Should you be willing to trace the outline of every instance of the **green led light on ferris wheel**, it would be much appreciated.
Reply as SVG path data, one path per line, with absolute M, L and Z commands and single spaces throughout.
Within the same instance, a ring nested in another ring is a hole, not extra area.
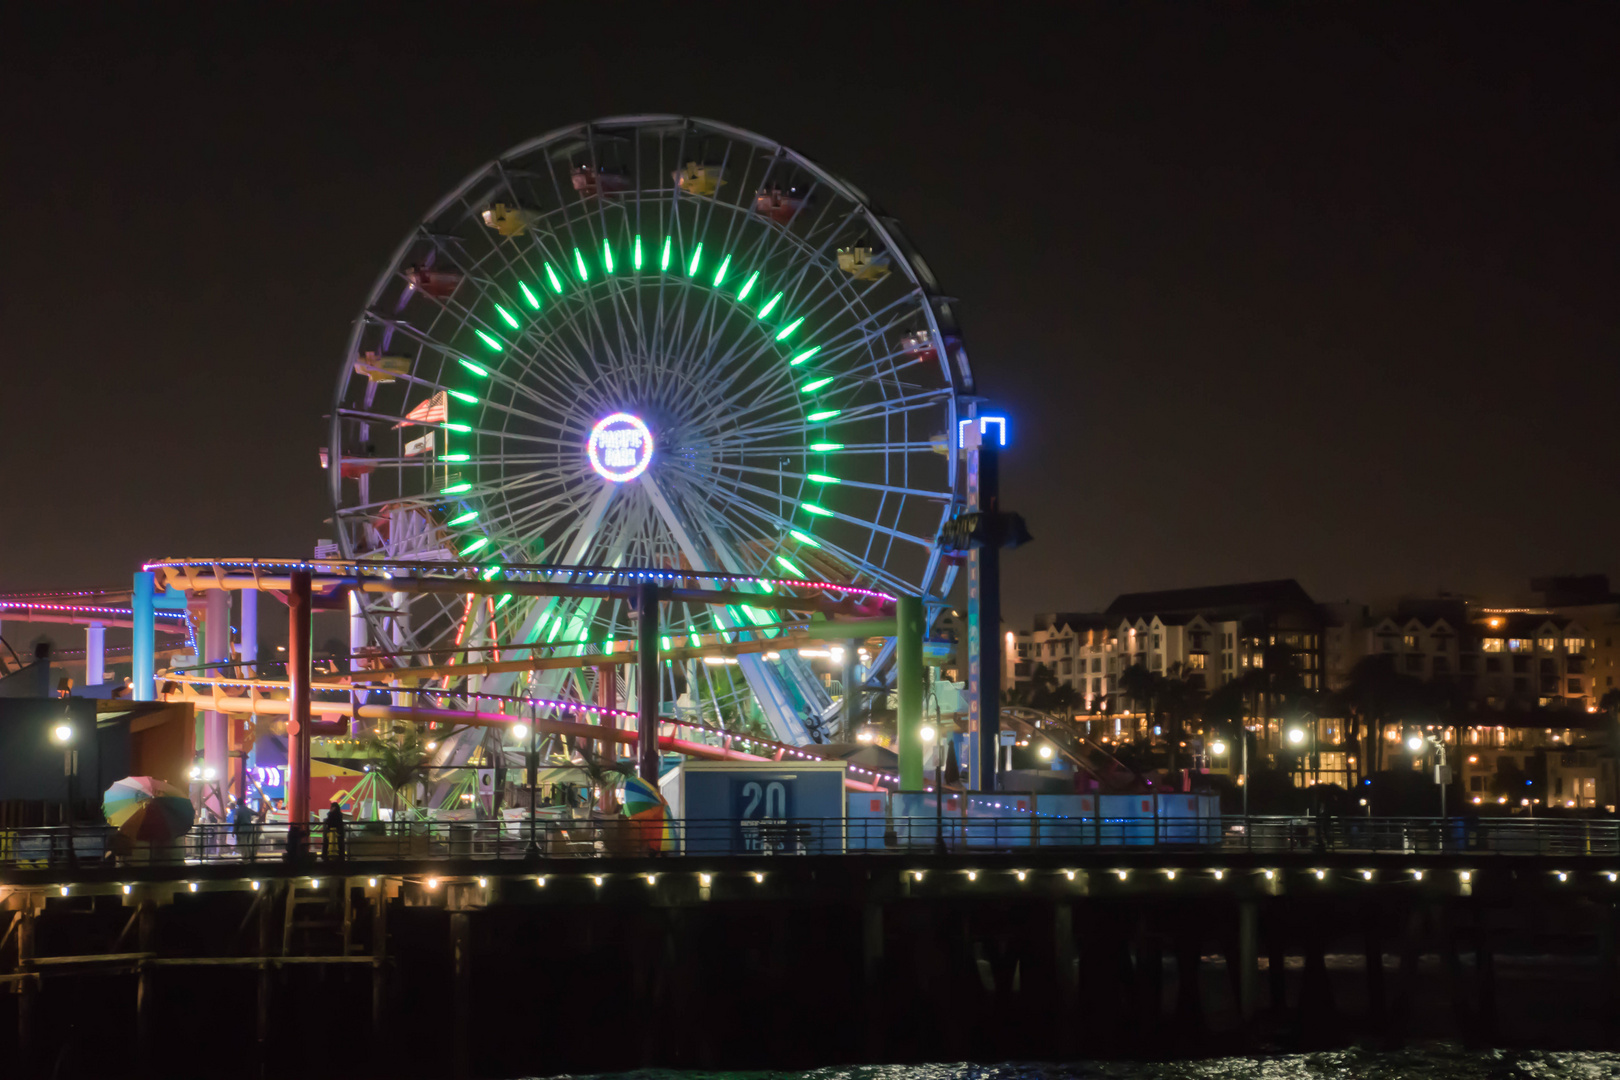
M 520 329 L 520 325 L 516 319 L 505 307 L 498 303 L 494 305 L 501 318 L 513 329 L 516 330 Z
M 714 278 L 714 285 L 716 288 L 720 287 L 727 273 L 731 259 L 731 254 L 726 254 Z
M 547 642 L 549 643 L 554 640 L 564 625 L 562 619 L 558 618 L 552 625 L 547 637 Z
M 821 351 L 821 346 L 814 346 L 794 356 L 789 362 L 789 366 L 797 366 L 804 363 Z
M 589 281 L 589 273 L 579 248 L 576 247 L 572 250 L 575 256 L 577 272 L 582 281 Z
M 826 410 L 809 414 L 807 420 L 812 423 L 825 421 L 831 419 L 840 415 L 841 410 Z
M 513 598 L 513 594 L 502 594 L 495 606 L 495 610 L 498 611 L 505 607 Z
M 825 516 L 829 517 L 836 516 L 831 511 L 812 503 L 802 503 L 800 507 L 807 512 L 817 516 Z
M 540 300 L 523 281 L 519 281 L 518 285 L 526 303 L 534 310 L 540 309 Z
M 462 549 L 459 553 L 462 557 L 469 555 L 477 551 L 486 546 L 490 542 L 487 537 L 478 537 Z
M 455 526 L 467 523 L 477 519 L 479 512 L 475 510 L 463 514 L 447 523 L 448 526 Z
M 672 238 L 666 236 L 663 247 L 660 262 L 661 270 L 667 271 L 671 262 L 672 252 Z
M 558 274 L 551 264 L 547 262 L 544 267 L 550 286 L 556 294 L 561 294 L 563 290 L 563 284 Z
M 442 462 L 460 463 L 470 461 L 470 455 L 465 453 L 457 453 L 453 454 L 443 454 L 437 459 Z
M 465 368 L 476 376 L 487 378 L 489 374 L 488 370 L 481 366 L 465 358 L 458 358 L 458 362 Z
M 611 247 L 608 241 L 604 238 L 603 245 L 603 260 L 605 272 L 611 275 L 614 271 L 614 265 Z
M 821 548 L 820 543 L 807 534 L 799 531 L 790 529 L 789 534 L 795 539 L 802 543 L 814 548 Z
M 638 233 L 634 238 L 633 255 L 633 269 L 638 272 L 642 269 L 643 263 L 642 238 Z
M 475 333 L 483 342 L 488 347 L 492 350 L 498 352 L 504 351 L 504 346 L 495 338 L 481 329 L 475 328 Z
M 464 482 L 441 489 L 440 495 L 451 495 L 461 493 L 470 490 L 473 485 L 469 482 Z
M 690 261 L 688 273 L 689 277 L 695 277 L 699 270 L 703 246 L 701 240 L 696 246 Z
M 666 636 L 661 636 L 660 641 L 662 650 L 666 652 L 672 650 L 672 643 L 670 637 Z
M 760 271 L 756 271 L 751 274 L 742 287 L 738 294 L 739 301 L 745 300 L 758 280 Z
M 758 317 L 762 319 L 766 318 L 775 307 L 782 300 L 784 293 L 778 292 L 768 300 L 759 312 Z
M 807 474 L 807 479 L 814 483 L 823 484 L 841 484 L 841 479 L 829 475 L 816 473 Z
M 844 449 L 844 444 L 823 442 L 810 444 L 809 449 L 813 452 L 820 453 L 824 453 L 836 451 Z
M 472 430 L 471 426 L 463 423 L 445 422 L 441 426 L 447 431 L 463 433 L 470 433 Z
M 786 326 L 775 335 L 775 340 L 780 341 L 785 340 L 793 334 L 805 320 L 805 316 L 801 316 Z
M 808 382 L 802 386 L 800 393 L 811 393 L 825 386 L 834 381 L 834 377 L 830 376 L 826 376 Z
M 449 395 L 464 403 L 476 405 L 479 401 L 474 395 L 453 389 L 447 390 Z
M 803 579 L 804 575 L 796 565 L 790 560 L 784 556 L 778 555 L 775 558 L 776 562 L 785 569 L 787 573 L 797 578 Z
M 489 581 L 502 572 L 503 568 L 498 565 L 487 567 L 481 578 L 485 581 Z
M 690 644 L 695 648 L 701 646 L 701 640 L 699 634 L 694 631 L 689 633 Z

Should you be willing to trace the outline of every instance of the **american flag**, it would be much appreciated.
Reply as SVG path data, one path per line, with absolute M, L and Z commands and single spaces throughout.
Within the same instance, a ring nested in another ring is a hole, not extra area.
M 434 424 L 446 422 L 448 417 L 446 392 L 441 390 L 419 404 L 408 412 L 403 421 L 395 425 L 396 429 L 405 427 L 411 423 L 426 424 Z

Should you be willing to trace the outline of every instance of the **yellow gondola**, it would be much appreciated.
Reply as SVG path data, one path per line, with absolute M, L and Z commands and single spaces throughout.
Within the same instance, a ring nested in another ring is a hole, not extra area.
M 674 171 L 672 175 L 678 187 L 689 194 L 711 196 L 726 182 L 723 178 L 723 170 L 720 166 L 688 162 L 685 166 Z
M 482 216 L 484 223 L 504 237 L 511 238 L 523 235 L 536 216 L 530 211 L 498 202 L 483 211 Z
M 872 281 L 881 279 L 890 272 L 890 258 L 887 252 L 875 252 L 871 249 L 863 247 L 839 248 L 837 254 L 838 263 L 841 270 L 851 275 L 855 280 Z

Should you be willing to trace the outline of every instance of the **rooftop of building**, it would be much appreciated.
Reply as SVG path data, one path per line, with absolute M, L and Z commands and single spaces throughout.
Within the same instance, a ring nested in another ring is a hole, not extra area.
M 1124 619 L 1155 615 L 1202 614 L 1224 621 L 1221 616 L 1238 616 L 1258 613 L 1267 614 L 1289 611 L 1315 610 L 1315 602 L 1293 578 L 1276 580 L 1119 595 L 1103 614 L 1112 625 Z

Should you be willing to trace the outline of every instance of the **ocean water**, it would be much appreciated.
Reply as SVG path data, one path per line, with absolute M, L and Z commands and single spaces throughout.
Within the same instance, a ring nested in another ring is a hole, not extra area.
M 748 1072 L 649 1070 L 592 1077 L 569 1077 L 565 1080 L 1566 1080 L 1620 1080 L 1620 1052 L 1467 1049 L 1447 1044 L 1427 1044 L 1395 1050 L 1346 1049 L 1304 1054 L 1261 1055 L 1158 1062 L 1128 1061 L 1080 1061 L 1068 1063 L 937 1064 L 826 1068 L 808 1071 L 768 1071 Z

